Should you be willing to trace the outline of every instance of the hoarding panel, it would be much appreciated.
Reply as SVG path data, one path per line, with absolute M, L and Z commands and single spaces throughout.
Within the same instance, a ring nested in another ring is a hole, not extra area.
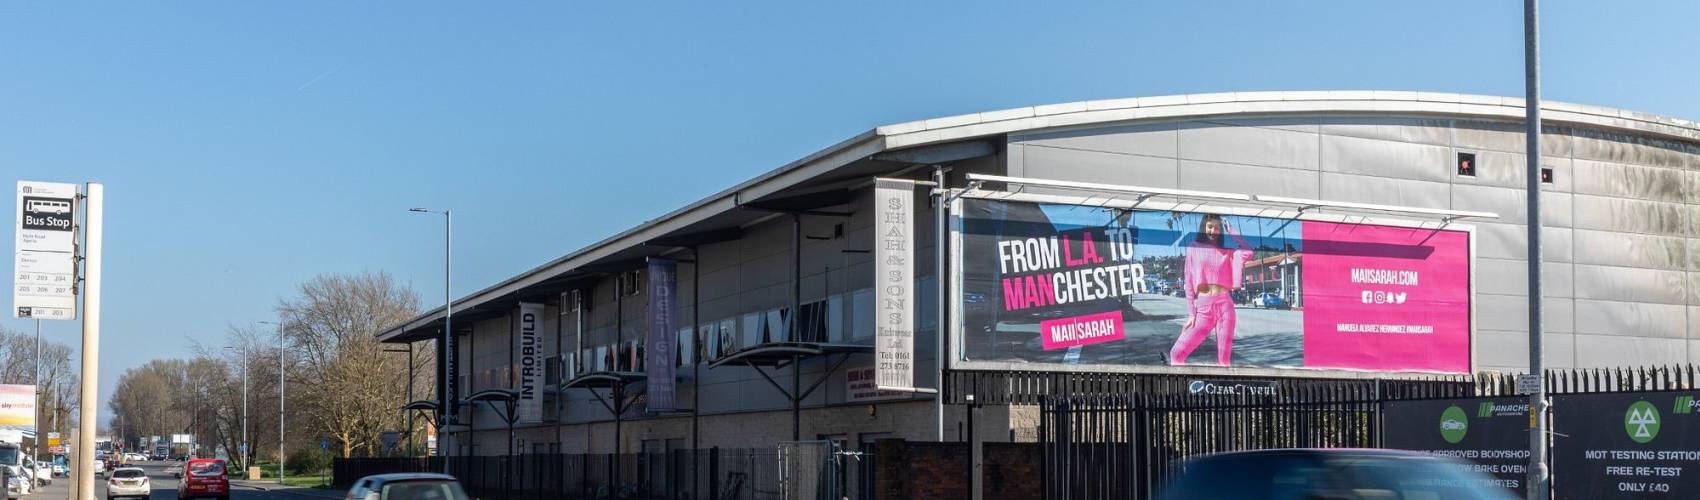
M 1679 498 L 1700 498 L 1700 414 L 1696 399 L 1699 391 L 1558 395 L 1554 399 L 1552 459 L 1556 499 Z
M 956 255 L 961 281 L 957 295 L 960 326 L 957 361 L 1032 364 L 1043 370 L 1085 365 L 1147 371 L 1182 365 L 1414 372 L 1469 373 L 1471 365 L 1470 238 L 1467 231 L 1169 210 L 1150 210 L 1005 199 L 966 198 L 960 201 Z
M 1517 491 L 1519 495 L 1524 491 L 1529 461 L 1528 400 L 1520 398 L 1467 398 L 1438 400 L 1394 401 L 1385 403 L 1383 415 L 1384 448 L 1427 452 L 1471 461 L 1476 471 L 1492 476 L 1493 485 Z

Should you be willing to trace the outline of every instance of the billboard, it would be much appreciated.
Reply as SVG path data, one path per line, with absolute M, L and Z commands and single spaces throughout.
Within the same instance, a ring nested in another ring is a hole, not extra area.
M 876 282 L 874 288 L 875 312 L 875 383 L 878 388 L 912 392 L 914 383 L 915 270 L 914 265 L 915 236 L 914 232 L 915 198 L 913 181 L 881 178 L 875 181 L 874 261 Z
M 0 431 L 6 431 L 8 436 L 15 435 L 21 437 L 22 433 L 27 431 L 33 434 L 35 428 L 36 408 L 35 404 L 36 398 L 35 387 L 31 385 L 0 384 Z
M 1450 228 L 1393 226 L 1225 213 L 1135 209 L 1004 199 L 963 198 L 960 202 L 955 262 L 961 271 L 957 295 L 960 324 L 957 364 L 979 362 L 1093 366 L 1087 369 L 1149 370 L 1156 367 L 1191 365 L 1408 372 L 1469 373 L 1471 368 L 1471 263 L 1469 231 Z
M 1700 498 L 1700 414 L 1695 391 L 1664 392 L 1577 394 L 1556 396 L 1553 406 L 1553 440 L 1552 454 L 1556 499 L 1669 498 Z
M 1517 491 L 1519 495 L 1524 491 L 1529 461 L 1528 400 L 1523 398 L 1469 398 L 1433 400 L 1393 401 L 1385 403 L 1383 414 L 1384 448 L 1420 451 L 1472 461 L 1474 470 L 1492 477 L 1493 485 Z

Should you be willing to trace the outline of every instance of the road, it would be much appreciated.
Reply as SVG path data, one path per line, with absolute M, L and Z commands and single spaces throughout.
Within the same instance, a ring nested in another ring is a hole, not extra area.
M 313 490 L 300 488 L 278 489 L 271 486 L 247 486 L 233 481 L 231 499 L 236 500 L 303 500 L 317 498 L 340 498 L 340 494 L 322 490 Z M 175 500 L 178 481 L 172 474 L 175 462 L 137 462 L 131 464 L 146 470 L 152 489 L 151 500 Z M 71 478 L 55 478 L 52 485 L 40 488 L 25 496 L 25 500 L 55 500 L 67 498 Z M 106 492 L 106 478 L 96 477 L 96 499 L 104 499 Z

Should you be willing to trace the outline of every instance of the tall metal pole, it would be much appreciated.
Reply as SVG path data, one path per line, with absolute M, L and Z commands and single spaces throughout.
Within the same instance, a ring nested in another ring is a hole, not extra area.
M 1540 197 L 1541 193 L 1541 141 L 1542 125 L 1540 112 L 1538 0 L 1524 0 L 1526 105 L 1527 213 L 1528 249 L 1529 361 L 1530 373 L 1538 383 L 1530 395 L 1531 427 L 1529 431 L 1530 461 L 1527 496 L 1531 500 L 1545 500 L 1549 495 L 1549 480 L 1545 434 L 1548 414 L 1542 353 L 1542 293 L 1541 276 L 1542 266 Z
M 42 356 L 41 341 L 41 326 L 40 319 L 35 319 L 35 364 L 32 382 L 34 387 L 37 415 L 42 406 L 41 373 L 41 360 Z M 37 418 L 34 426 L 35 430 L 35 437 L 32 455 L 33 460 L 41 461 L 40 447 L 45 435 L 40 431 L 39 418 Z
M 241 455 L 242 463 L 245 467 L 251 464 L 249 461 L 250 456 L 248 452 L 249 446 L 249 437 L 248 388 L 249 384 L 248 369 L 248 350 L 245 344 L 240 351 L 242 359 L 242 396 L 243 400 L 242 415 L 242 437 L 239 451 Z
M 943 371 L 946 365 L 947 348 L 946 289 L 946 253 L 945 240 L 948 233 L 948 209 L 945 205 L 949 193 L 946 189 L 946 178 L 944 166 L 935 166 L 933 174 L 934 187 L 933 192 L 937 193 L 935 207 L 935 281 L 936 301 L 935 318 L 936 322 L 935 331 L 937 352 L 935 356 L 934 385 L 935 437 L 938 442 L 944 442 L 944 411 L 942 387 Z
M 278 481 L 280 485 L 284 483 L 285 471 L 284 464 L 286 459 L 284 439 L 285 419 L 285 381 L 284 372 L 285 368 L 284 359 L 284 338 L 281 318 L 277 325 L 279 355 L 278 353 L 279 405 L 278 448 L 279 452 L 278 459 Z
M 104 195 L 104 185 L 97 183 L 87 183 L 84 246 L 84 266 L 82 352 L 80 379 L 79 429 L 75 456 L 78 461 L 72 469 L 77 475 L 75 493 L 80 500 L 93 500 L 95 492 L 94 478 L 89 462 L 95 455 L 98 384 L 99 337 L 101 308 Z
M 440 213 L 445 216 L 444 305 L 445 313 L 443 335 L 440 341 L 445 358 L 441 362 L 444 369 L 440 376 L 449 377 L 449 369 L 456 354 L 453 348 L 451 265 L 452 261 L 452 209 L 445 209 L 440 212 L 423 208 L 414 208 L 409 211 L 424 213 Z M 456 403 L 451 396 L 451 392 L 459 392 L 449 390 L 456 381 L 451 378 L 442 381 L 443 392 L 440 397 L 438 424 L 438 455 L 443 457 L 443 473 L 449 473 L 447 436 L 441 431 L 455 421 L 449 417 L 455 415 Z

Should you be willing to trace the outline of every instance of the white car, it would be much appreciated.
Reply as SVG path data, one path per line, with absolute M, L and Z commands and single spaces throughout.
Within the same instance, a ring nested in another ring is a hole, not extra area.
M 104 477 L 105 473 L 105 464 L 103 460 L 95 459 L 92 465 L 92 469 L 94 473 L 97 477 Z
M 31 477 L 27 475 L 22 467 L 17 465 L 6 465 L 9 477 L 14 481 L 18 491 L 23 495 L 29 495 L 33 490 Z M 9 489 L 13 485 L 9 484 Z
M 151 497 L 151 487 L 148 477 L 143 469 L 136 467 L 123 467 L 113 470 L 108 481 L 106 500 L 124 497 L 145 498 Z

